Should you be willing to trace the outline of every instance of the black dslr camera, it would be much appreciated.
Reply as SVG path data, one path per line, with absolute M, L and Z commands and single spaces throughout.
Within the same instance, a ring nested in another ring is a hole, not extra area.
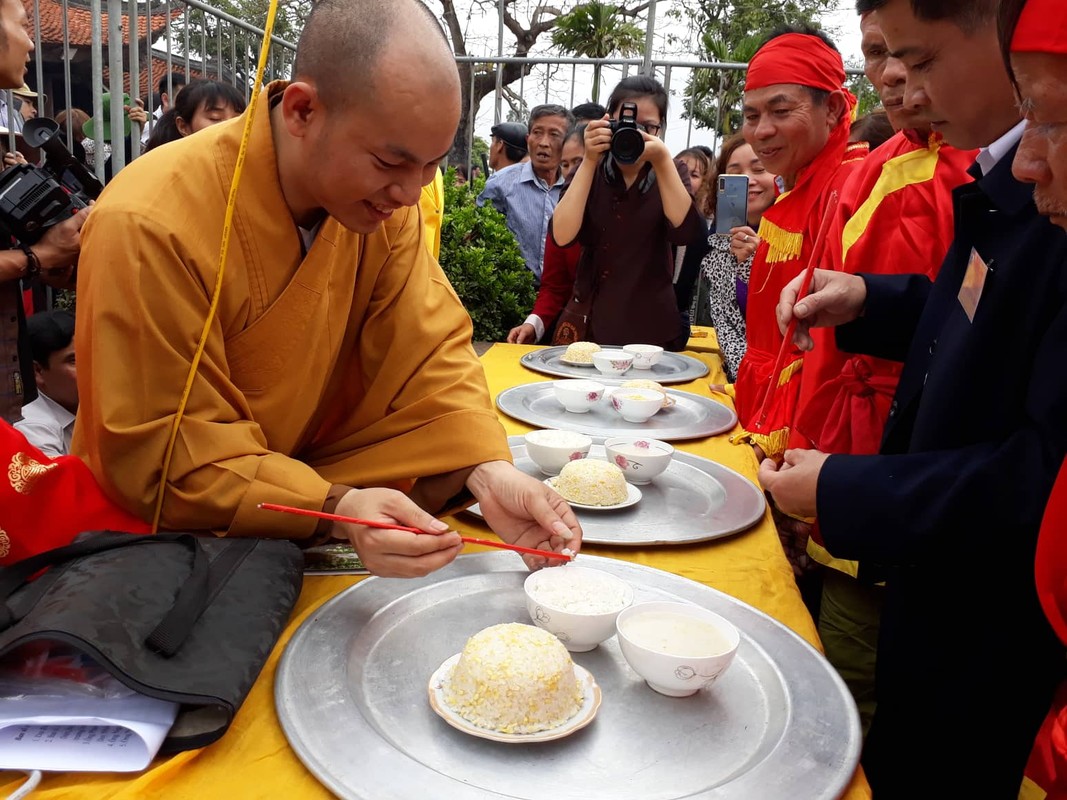
M 610 151 L 615 160 L 621 164 L 635 164 L 642 155 L 645 145 L 644 139 L 636 121 L 637 115 L 637 107 L 635 103 L 626 102 L 622 104 L 618 120 L 610 120 L 610 128 L 612 132 Z
M 85 207 L 102 192 L 103 186 L 93 173 L 69 152 L 58 135 L 59 125 L 48 117 L 26 121 L 22 136 L 29 146 L 42 149 L 46 156 L 45 167 L 41 168 L 26 164 L 17 164 L 0 171 L 0 227 L 23 244 L 30 245 L 39 240 L 49 227 L 69 218 L 80 209 Z

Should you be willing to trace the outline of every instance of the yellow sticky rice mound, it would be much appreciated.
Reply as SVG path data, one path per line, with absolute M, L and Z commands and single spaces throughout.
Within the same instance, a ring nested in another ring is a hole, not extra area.
M 671 405 L 671 400 L 663 386 L 654 380 L 646 379 L 632 379 L 626 381 L 621 384 L 621 388 L 641 388 L 652 389 L 663 393 L 664 397 L 662 408 Z
M 553 488 L 567 500 L 585 505 L 605 506 L 616 505 L 625 501 L 627 497 L 626 481 L 622 470 L 612 463 L 591 459 L 583 459 L 570 462 L 564 466 L 559 475 L 553 482 Z
M 569 361 L 581 363 L 593 363 L 592 354 L 601 350 L 600 346 L 591 342 L 579 341 L 573 343 L 568 346 L 564 354 L 564 358 Z
M 583 696 L 570 654 L 556 636 L 532 625 L 505 623 L 486 628 L 469 638 L 444 687 L 444 699 L 451 709 L 476 726 L 504 733 L 528 734 L 557 727 L 573 717 L 582 708 Z

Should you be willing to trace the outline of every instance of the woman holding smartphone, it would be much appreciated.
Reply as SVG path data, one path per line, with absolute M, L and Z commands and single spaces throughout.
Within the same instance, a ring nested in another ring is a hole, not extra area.
M 587 327 L 580 338 L 603 345 L 656 344 L 674 352 L 685 348 L 689 333 L 678 312 L 673 285 L 672 245 L 683 245 L 696 240 L 704 226 L 680 170 L 659 135 L 667 112 L 667 95 L 661 83 L 647 76 L 630 76 L 619 83 L 609 97 L 607 117 L 589 122 L 585 134 L 586 155 L 555 209 L 550 231 L 555 243 L 563 248 L 577 240 L 584 249 L 569 309 L 588 303 Z M 625 103 L 637 129 L 616 126 Z M 622 139 L 636 140 L 637 133 L 643 142 L 643 151 L 628 153 Z
M 765 169 L 749 144 L 738 132 L 724 142 L 717 163 L 717 175 L 738 175 L 748 177 L 746 223 L 709 236 L 709 250 L 701 265 L 700 292 L 698 296 L 698 319 L 707 319 L 716 332 L 725 370 L 730 381 L 734 381 L 746 346 L 745 309 L 752 260 L 760 241 L 757 231 L 764 212 L 773 204 L 776 194 L 775 177 Z

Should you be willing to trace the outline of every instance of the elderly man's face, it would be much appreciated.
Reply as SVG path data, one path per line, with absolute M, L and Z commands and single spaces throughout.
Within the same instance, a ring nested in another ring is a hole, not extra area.
M 891 0 L 871 15 L 882 30 L 891 56 L 901 61 L 906 74 L 904 105 L 916 109 L 930 129 L 941 133 L 949 144 L 964 149 L 987 146 L 1007 132 L 1018 119 L 1011 87 L 1000 54 L 995 22 L 990 21 L 971 33 L 966 32 L 950 21 L 930 21 L 917 18 L 912 11 L 910 0 Z
M 1042 53 L 1014 53 L 1012 57 L 1012 64 L 1018 84 L 1022 107 L 1029 123 L 1015 158 L 1013 172 L 1019 180 L 1035 184 L 1035 202 L 1040 213 L 1048 215 L 1053 223 L 1067 230 L 1067 56 Z
M 528 150 L 534 167 L 538 172 L 546 174 L 554 174 L 559 167 L 562 154 L 562 145 L 568 129 L 568 122 L 563 116 L 543 116 L 532 122 L 527 139 Z
M 765 167 L 774 174 L 782 176 L 787 186 L 791 186 L 800 170 L 812 162 L 825 146 L 838 118 L 831 106 L 841 107 L 840 94 L 836 103 L 817 104 L 806 87 L 789 84 L 779 84 L 745 92 L 743 108 L 743 135 Z
M 861 19 L 861 48 L 864 58 L 864 73 L 877 92 L 891 123 L 897 131 L 921 126 L 921 119 L 915 108 L 904 106 L 904 98 L 906 79 L 906 73 L 900 60 L 890 56 L 885 38 L 874 14 L 865 14 Z

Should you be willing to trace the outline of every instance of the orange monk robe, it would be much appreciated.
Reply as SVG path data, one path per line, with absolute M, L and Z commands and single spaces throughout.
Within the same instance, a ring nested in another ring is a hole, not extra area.
M 790 345 L 779 374 L 771 375 L 783 338 L 779 330 L 775 311 L 782 289 L 804 269 L 811 257 L 827 205 L 833 192 L 839 191 L 867 153 L 867 143 L 851 144 L 847 142 L 849 127 L 847 120 L 838 125 L 820 155 L 799 173 L 794 189 L 780 195 L 773 206 L 764 213 L 759 230 L 761 241 L 753 262 L 749 284 L 746 314 L 746 352 L 739 367 L 735 390 L 737 414 L 745 433 L 734 438 L 735 442 L 747 441 L 756 444 L 770 457 L 780 457 L 786 448 L 799 394 L 801 368 L 807 369 L 804 353 Z M 758 419 L 768 384 L 773 392 L 767 423 L 761 428 Z
M 162 518 L 164 528 L 216 529 L 230 534 L 301 538 L 311 535 L 317 520 L 259 511 L 261 501 L 321 509 L 331 484 L 356 486 L 393 485 L 510 456 L 505 434 L 493 410 L 482 370 L 471 346 L 472 322 L 426 246 L 417 209 L 401 209 L 374 234 L 358 235 L 326 218 L 306 256 L 278 183 L 266 95 L 258 105 L 238 197 L 220 302 L 174 448 Z M 79 413 L 73 444 L 110 496 L 144 519 L 152 515 L 165 447 L 214 286 L 226 202 L 245 117 L 215 126 L 138 159 L 116 176 L 98 202 L 84 231 L 78 290 Z M 285 85 L 276 82 L 266 90 L 273 95 Z
M 444 201 L 443 173 L 438 169 L 432 182 L 423 187 L 420 197 L 419 206 L 422 217 L 426 245 L 435 259 L 440 260 L 441 234 L 443 221 Z

